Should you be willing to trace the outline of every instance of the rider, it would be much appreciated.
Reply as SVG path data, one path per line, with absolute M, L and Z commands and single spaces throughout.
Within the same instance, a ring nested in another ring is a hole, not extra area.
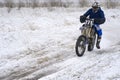
M 98 36 L 97 39 L 96 47 L 99 49 L 100 49 L 100 43 L 102 35 L 102 29 L 100 28 L 100 24 L 102 24 L 106 21 L 105 20 L 104 12 L 102 11 L 98 2 L 94 2 L 92 5 L 92 9 L 91 7 L 86 13 L 81 16 L 80 17 L 80 21 L 81 23 L 85 22 L 86 17 L 89 17 L 90 19 L 94 19 L 94 22 L 93 27 L 94 27 L 96 31 Z

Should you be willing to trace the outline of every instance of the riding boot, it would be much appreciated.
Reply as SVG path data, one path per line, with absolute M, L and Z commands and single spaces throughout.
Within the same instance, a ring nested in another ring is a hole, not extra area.
M 100 48 L 101 37 L 99 36 L 97 37 L 97 41 L 96 45 L 97 49 L 101 49 Z

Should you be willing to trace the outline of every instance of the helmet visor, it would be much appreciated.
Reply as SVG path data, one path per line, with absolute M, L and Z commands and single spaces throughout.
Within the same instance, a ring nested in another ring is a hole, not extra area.
M 97 11 L 99 8 L 100 7 L 92 6 L 92 9 L 95 11 Z

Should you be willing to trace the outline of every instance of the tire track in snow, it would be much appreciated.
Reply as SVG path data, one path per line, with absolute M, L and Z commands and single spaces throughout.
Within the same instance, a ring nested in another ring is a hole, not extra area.
M 31 74 L 43 69 L 46 68 L 47 71 L 40 72 L 35 76 L 32 78 L 31 79 L 33 80 L 33 78 L 36 80 L 40 78 L 41 77 L 51 74 L 58 71 L 60 69 L 55 67 L 53 68 L 52 69 L 52 70 L 47 69 L 47 66 L 49 69 L 49 66 L 54 64 L 65 60 L 72 57 L 74 55 L 69 55 L 69 53 L 72 53 L 70 51 L 62 49 L 61 51 L 57 53 L 55 52 L 52 53 L 52 52 L 48 54 L 49 51 L 47 51 L 43 49 L 42 53 L 43 52 L 45 54 L 41 54 L 41 51 L 31 51 L 33 50 L 27 49 L 30 51 L 25 51 L 25 53 L 23 53 L 25 57 L 29 56 L 33 56 L 31 57 L 36 58 L 35 64 L 36 62 L 37 64 L 31 67 L 32 66 L 28 67 L 24 67 L 28 69 L 26 69 L 22 68 L 24 69 L 16 69 L 12 71 L 12 69 L 10 73 L 10 74 L 0 77 L 0 80 L 14 80 L 22 78 L 23 78 L 23 80 L 27 78 L 25 77 L 31 75 Z M 15 55 L 13 59 L 18 59 L 16 58 L 20 59 L 24 57 L 23 56 L 21 57 L 15 57 Z
M 67 60 L 72 57 L 74 56 L 68 56 L 68 54 L 64 55 L 65 54 L 64 53 L 69 53 L 70 52 L 65 52 L 64 51 L 59 53 L 63 53 L 64 54 L 56 55 L 56 56 L 50 58 L 46 57 L 48 58 L 45 57 L 41 59 L 41 57 L 38 61 L 38 63 L 42 64 L 43 63 L 44 65 L 44 59 L 46 63 L 48 61 L 50 60 L 51 61 L 53 60 L 53 61 L 54 62 L 49 62 L 49 64 L 46 64 L 46 65 L 42 67 L 42 69 L 40 68 L 41 71 L 43 69 L 43 72 L 39 71 L 39 69 L 37 69 L 28 75 L 27 74 L 27 78 L 25 75 L 22 79 L 21 77 L 21 80 L 31 79 L 36 80 L 40 78 L 45 77 L 45 76 L 53 74 L 59 71 L 60 71 L 58 67 L 54 67 L 53 65 L 53 69 L 52 67 L 50 71 L 49 68 L 49 67 L 54 64 L 56 64 L 62 61 L 63 62 Z M 102 49 L 98 51 L 99 50 L 95 50 L 92 52 L 88 52 L 84 53 L 86 54 L 86 57 L 88 57 L 92 59 L 93 58 L 97 55 L 100 54 L 98 55 L 103 55 L 105 52 L 105 54 L 109 53 L 113 53 L 117 51 L 114 49 L 114 47 L 110 49 L 109 48 L 107 49 Z M 98 60 L 98 62 L 84 69 L 84 73 L 90 69 L 94 66 L 98 66 L 96 65 L 99 64 L 101 61 Z M 32 77 L 30 77 L 28 76 L 31 75 L 36 75 Z M 44 67 L 47 67 L 45 71 Z M 59 57 L 61 56 L 61 58 L 57 58 Z M 53 58 L 54 58 L 54 60 L 52 59 Z M 81 75 L 83 74 L 82 72 Z M 104 67 L 103 65 L 102 67 Z M 36 73 L 37 71 L 37 75 Z M 57 59 L 57 62 L 56 60 Z

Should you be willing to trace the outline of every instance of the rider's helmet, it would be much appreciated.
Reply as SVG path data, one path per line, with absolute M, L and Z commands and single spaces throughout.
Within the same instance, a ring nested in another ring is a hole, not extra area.
M 94 2 L 92 5 L 92 8 L 94 12 L 97 12 L 100 7 L 99 3 L 98 2 Z

